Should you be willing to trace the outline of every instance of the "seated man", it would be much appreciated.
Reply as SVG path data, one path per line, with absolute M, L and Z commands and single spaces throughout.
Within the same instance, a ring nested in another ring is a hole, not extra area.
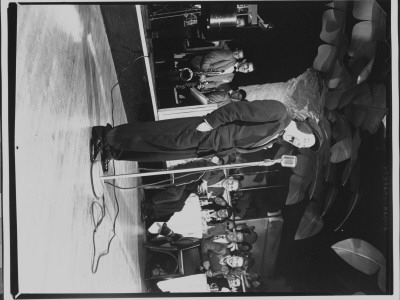
M 224 83 L 228 83 L 232 81 L 236 72 L 245 73 L 253 72 L 255 68 L 253 63 L 243 60 L 242 62 L 238 62 L 228 68 L 220 70 L 206 71 L 199 76 L 200 84 L 197 88 L 201 90 L 213 89 L 219 86 Z
M 219 107 L 233 102 L 242 101 L 246 101 L 245 99 L 247 95 L 245 91 L 240 89 L 236 91 L 232 90 L 228 92 L 222 91 L 218 91 L 212 92 L 206 95 L 208 99 L 208 104 L 211 104 L 216 103 L 218 108 Z
M 238 232 L 226 231 L 225 233 L 204 238 L 204 240 L 208 240 L 212 242 L 222 243 L 223 244 L 242 243 L 246 243 L 250 245 L 255 243 L 256 242 L 258 237 L 257 233 L 253 231 L 251 232 Z
M 188 174 L 186 173 L 176 176 L 174 185 L 162 190 L 153 196 L 150 203 L 148 202 L 142 202 L 142 216 L 151 217 L 157 219 L 168 216 L 174 213 L 182 210 L 186 200 L 191 193 L 208 193 L 214 196 L 220 196 L 224 193 L 225 189 L 230 191 L 239 189 L 240 185 L 239 181 L 233 178 L 226 178 L 222 170 L 218 170 L 216 171 L 212 171 Z M 213 166 L 215 164 L 207 160 L 196 160 L 183 165 L 178 166 L 177 168 L 186 168 L 206 166 Z
M 235 256 L 231 255 L 227 245 L 211 241 L 208 239 L 203 239 L 201 245 L 202 258 L 203 262 L 203 267 L 207 270 L 206 275 L 210 277 L 220 276 L 227 275 L 231 268 L 243 267 L 248 264 L 248 258 L 239 256 Z
M 235 65 L 239 59 L 243 59 L 244 55 L 243 54 L 243 50 L 239 49 L 235 49 L 234 51 L 228 50 L 214 50 L 203 56 L 195 56 L 190 62 L 194 69 L 198 71 L 202 71 L 207 72 L 212 70 L 215 71 L 220 71 L 225 70 Z
M 227 220 L 231 217 L 233 212 L 231 207 L 227 206 L 228 207 L 222 207 L 216 210 L 208 209 L 203 209 L 202 212 L 202 217 L 207 223 L 208 224 L 213 224 L 225 222 Z

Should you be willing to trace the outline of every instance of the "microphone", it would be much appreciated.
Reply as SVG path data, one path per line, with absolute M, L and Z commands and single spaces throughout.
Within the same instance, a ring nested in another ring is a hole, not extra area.
M 292 155 L 283 155 L 282 157 L 274 160 L 267 159 L 263 161 L 260 165 L 267 166 L 271 166 L 275 164 L 275 163 L 279 163 L 284 167 L 290 167 L 292 168 L 296 166 L 297 164 L 297 157 Z
M 292 155 L 283 155 L 279 161 L 283 167 L 289 167 L 294 168 L 297 164 L 297 157 Z

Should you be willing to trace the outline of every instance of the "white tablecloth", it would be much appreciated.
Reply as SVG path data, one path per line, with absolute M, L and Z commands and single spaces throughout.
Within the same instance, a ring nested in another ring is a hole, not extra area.
M 193 275 L 175 278 L 163 281 L 158 282 L 157 285 L 163 292 L 180 293 L 188 292 L 199 293 L 210 292 L 209 287 L 207 283 L 207 276 L 204 274 L 197 274 Z

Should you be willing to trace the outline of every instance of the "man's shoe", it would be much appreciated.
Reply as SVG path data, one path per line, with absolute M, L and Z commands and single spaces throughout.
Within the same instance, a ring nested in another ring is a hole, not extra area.
M 151 208 L 150 207 L 149 208 L 150 204 L 144 201 L 142 201 L 141 204 L 141 217 L 142 221 L 146 221 L 146 220 L 150 219 Z
M 94 162 L 96 159 L 101 150 L 102 146 L 102 142 L 100 139 L 92 137 L 90 140 L 90 158 L 91 162 Z
M 160 231 L 160 234 L 166 236 L 170 235 L 171 233 L 173 234 L 172 230 L 169 228 L 168 227 L 166 223 L 164 222 Z
M 109 173 L 108 172 L 108 165 L 110 161 L 110 159 L 105 151 L 101 151 L 101 163 L 104 175 L 105 174 Z
M 94 162 L 100 152 L 102 147 L 103 147 L 103 140 L 104 126 L 96 126 L 92 127 L 92 133 L 90 141 L 90 158 L 91 162 Z

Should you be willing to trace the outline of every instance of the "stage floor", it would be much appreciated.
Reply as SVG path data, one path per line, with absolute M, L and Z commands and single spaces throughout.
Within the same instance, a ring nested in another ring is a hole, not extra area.
M 92 126 L 110 124 L 116 125 L 127 122 L 119 87 L 114 88 L 111 98 L 111 88 L 118 82 L 99 5 L 19 5 L 17 9 L 17 31 L 15 137 L 16 203 L 17 231 L 11 233 L 17 236 L 18 284 L 19 294 L 76 293 L 138 293 L 146 291 L 143 278 L 145 258 L 142 245 L 145 239 L 144 225 L 140 218 L 140 192 L 135 189 L 124 190 L 116 189 L 109 185 L 105 187 L 104 199 L 97 199 L 92 192 L 90 171 L 91 165 L 89 158 L 89 141 Z M 136 172 L 137 164 L 133 162 L 110 162 L 109 175 Z M 141 183 L 131 179 L 122 179 L 114 182 L 119 186 L 130 187 Z M 110 244 L 109 253 L 99 259 L 96 273 L 97 258 L 108 248 L 108 244 L 113 235 L 113 226 L 115 217 L 115 235 Z M 102 212 L 106 215 L 94 234 L 94 223 L 100 219 Z

